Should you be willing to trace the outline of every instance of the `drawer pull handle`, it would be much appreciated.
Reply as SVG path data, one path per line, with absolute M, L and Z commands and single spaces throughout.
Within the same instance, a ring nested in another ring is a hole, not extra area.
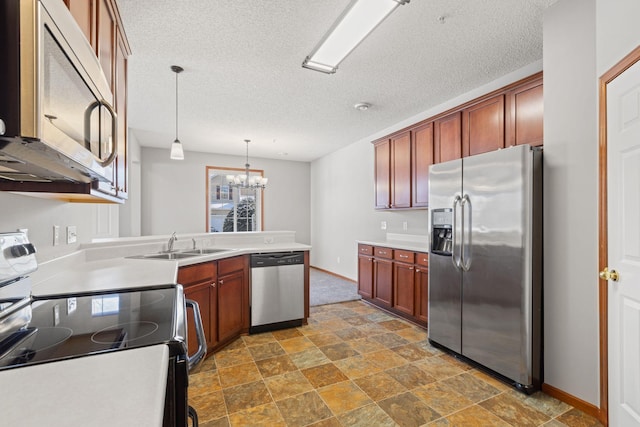
M 407 255 L 399 255 L 400 258 L 405 258 L 405 259 L 410 257 Z

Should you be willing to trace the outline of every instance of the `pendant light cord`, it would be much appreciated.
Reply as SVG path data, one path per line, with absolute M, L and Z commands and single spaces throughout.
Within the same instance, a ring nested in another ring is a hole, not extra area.
M 175 98 L 176 106 L 176 139 L 179 143 L 178 136 L 178 74 L 185 70 L 181 67 L 176 65 L 172 65 L 174 66 L 171 66 L 171 70 L 176 74 L 176 85 L 175 83 L 176 91 L 176 100 Z
M 176 113 L 176 142 L 178 139 L 178 77 L 179 71 L 176 71 L 176 109 L 175 107 Z

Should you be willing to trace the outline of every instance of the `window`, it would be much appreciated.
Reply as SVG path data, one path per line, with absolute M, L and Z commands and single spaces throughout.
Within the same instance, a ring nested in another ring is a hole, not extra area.
M 231 187 L 228 183 L 226 176 L 244 173 L 244 169 L 209 166 L 206 168 L 207 184 L 206 207 L 207 205 L 206 226 L 207 232 L 232 232 L 261 231 L 263 217 L 262 213 L 263 191 L 247 188 Z M 252 175 L 263 175 L 263 170 L 250 170 Z

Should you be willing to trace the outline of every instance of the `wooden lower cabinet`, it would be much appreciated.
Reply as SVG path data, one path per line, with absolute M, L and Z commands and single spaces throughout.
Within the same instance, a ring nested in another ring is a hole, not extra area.
M 248 331 L 249 323 L 248 281 L 249 263 L 249 256 L 240 256 L 231 258 L 180 267 L 178 271 L 178 282 L 184 286 L 185 297 L 198 302 L 209 352 L 224 344 L 243 333 Z M 193 354 L 197 348 L 197 342 L 194 331 L 195 327 L 191 310 L 187 311 L 188 342 L 189 354 Z
M 184 290 L 185 298 L 193 300 L 198 303 L 206 339 L 208 349 L 215 347 L 217 343 L 217 313 L 216 270 L 217 266 L 216 261 L 191 265 L 179 268 L 178 273 L 178 283 L 183 284 Z M 187 309 L 187 335 L 189 354 L 193 354 L 197 349 L 197 341 L 195 332 L 195 325 L 192 311 Z
M 415 316 L 421 324 L 426 324 L 428 320 L 428 267 L 417 266 L 415 270 L 414 279 L 415 284 L 416 296 Z
M 427 326 L 428 312 L 428 254 L 416 252 L 359 244 L 358 249 L 358 292 L 364 300 L 368 301 L 382 308 L 397 314 L 423 326 Z
M 391 306 L 393 302 L 393 262 L 390 260 L 379 258 L 373 260 L 374 265 L 373 268 L 374 272 L 373 295 L 373 299 L 383 304 Z
M 394 265 L 394 281 L 393 285 L 394 291 L 393 307 L 398 310 L 413 317 L 415 310 L 415 291 L 414 268 L 412 264 L 396 263 Z
M 373 296 L 373 257 L 366 255 L 358 255 L 358 294 L 367 299 L 371 299 Z

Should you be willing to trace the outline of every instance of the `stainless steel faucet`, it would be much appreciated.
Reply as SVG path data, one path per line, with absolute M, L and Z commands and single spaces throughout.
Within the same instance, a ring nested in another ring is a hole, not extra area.
M 176 234 L 176 232 L 173 232 L 168 242 L 168 252 L 170 252 L 173 250 L 173 246 L 176 240 L 178 240 Z

